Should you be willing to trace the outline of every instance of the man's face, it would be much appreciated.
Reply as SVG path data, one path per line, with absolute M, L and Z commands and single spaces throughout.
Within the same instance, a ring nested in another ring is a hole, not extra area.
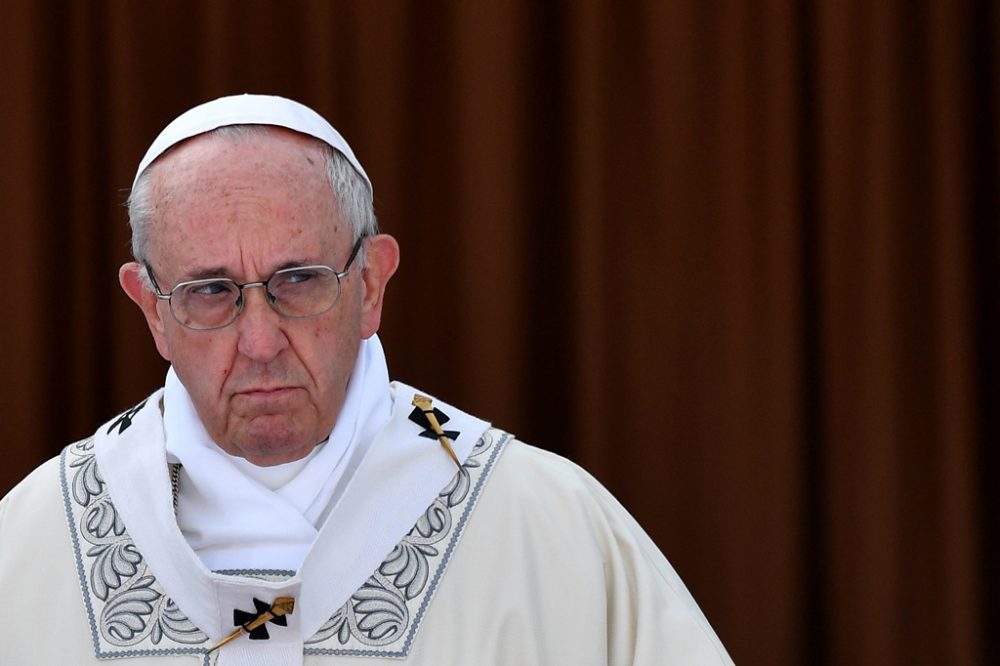
M 360 342 L 377 330 L 384 284 L 396 266 L 394 256 L 387 272 L 382 255 L 387 236 L 376 237 L 372 275 L 355 264 L 343 280 L 341 297 L 330 311 L 310 319 L 287 319 L 268 306 L 263 289 L 246 289 L 244 309 L 234 323 L 219 330 L 197 331 L 184 328 L 171 316 L 168 304 L 136 289 L 137 264 L 126 264 L 121 271 L 122 286 L 143 309 L 161 355 L 169 361 L 189 393 L 209 434 L 223 450 L 264 466 L 299 459 L 330 434 L 343 403 Z M 276 129 L 251 138 L 197 137 L 174 149 L 155 166 L 152 182 L 155 210 L 149 236 L 149 261 L 161 290 L 166 293 L 179 282 L 210 277 L 229 277 L 240 283 L 267 280 L 277 269 L 320 263 L 341 271 L 351 252 L 353 241 L 350 223 L 340 217 L 326 173 L 324 155 L 315 141 L 287 130 Z

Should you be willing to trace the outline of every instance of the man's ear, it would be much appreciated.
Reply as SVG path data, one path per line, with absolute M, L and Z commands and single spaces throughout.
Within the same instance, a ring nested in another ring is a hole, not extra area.
M 394 238 L 386 234 L 380 234 L 365 240 L 366 266 L 362 275 L 363 287 L 363 296 L 361 318 L 361 337 L 367 339 L 376 333 L 380 325 L 382 306 L 386 284 L 395 272 L 399 263 L 399 246 Z
M 148 279 L 145 274 L 145 268 L 137 262 L 130 262 L 121 266 L 119 273 L 119 279 L 121 287 L 129 297 L 140 309 L 145 317 L 158 351 L 164 359 L 170 361 L 169 347 L 164 336 L 164 323 L 156 294 L 148 286 Z

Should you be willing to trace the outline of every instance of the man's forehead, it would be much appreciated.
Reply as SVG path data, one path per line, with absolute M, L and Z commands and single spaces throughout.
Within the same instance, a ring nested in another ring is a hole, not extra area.
M 322 167 L 299 164 L 303 169 L 299 172 L 287 161 L 261 162 L 261 170 L 254 169 L 246 152 L 242 164 L 222 164 L 219 171 L 212 171 L 218 160 L 196 166 L 179 151 L 177 169 L 171 169 L 172 152 L 154 172 L 152 185 L 158 213 L 150 219 L 148 258 L 174 281 L 224 276 L 244 279 L 262 279 L 277 269 L 312 264 L 333 264 L 348 250 L 354 234 L 329 191 L 330 186 Z
M 328 173 L 323 144 L 314 139 L 283 128 L 255 128 L 252 134 L 222 135 L 211 133 L 186 140 L 163 155 L 147 173 L 149 198 L 156 211 L 147 222 L 158 231 L 181 226 L 186 234 L 198 224 L 240 226 L 248 232 L 256 224 L 275 225 L 285 221 L 318 219 L 333 222 L 339 228 L 342 213 Z
M 265 95 L 238 95 L 217 99 L 195 107 L 180 115 L 161 132 L 148 149 L 137 170 L 135 180 L 155 161 L 172 147 L 191 138 L 222 127 L 237 125 L 267 125 L 284 128 L 319 139 L 344 155 L 366 183 L 371 193 L 371 183 L 349 145 L 337 131 L 315 111 L 295 101 L 280 97 Z
M 166 261 L 180 272 L 179 280 L 238 275 L 231 264 L 245 253 L 253 254 L 259 270 L 266 270 L 332 261 L 334 250 L 351 239 L 350 223 L 344 223 L 326 170 L 323 143 L 285 128 L 254 128 L 249 134 L 222 135 L 211 133 L 186 140 L 163 155 L 149 172 L 149 192 L 157 213 L 149 218 L 149 257 L 155 261 Z
M 221 128 L 238 131 L 221 133 L 217 130 L 186 139 L 172 146 L 160 156 L 148 170 L 153 190 L 163 197 L 170 188 L 165 186 L 165 181 L 176 183 L 179 174 L 184 176 L 185 186 L 196 190 L 213 187 L 216 179 L 226 177 L 229 172 L 240 171 L 240 178 L 230 184 L 237 189 L 253 189 L 258 186 L 252 173 L 248 173 L 247 167 L 255 167 L 258 171 L 282 174 L 295 183 L 304 176 L 293 169 L 298 166 L 315 171 L 317 178 L 330 187 L 326 166 L 326 144 L 313 137 L 280 127 L 257 125 Z

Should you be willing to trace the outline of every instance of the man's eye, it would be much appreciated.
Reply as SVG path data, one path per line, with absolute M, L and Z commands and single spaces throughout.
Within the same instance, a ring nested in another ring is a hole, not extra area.
M 298 270 L 282 274 L 283 281 L 289 284 L 298 284 L 307 282 L 316 278 L 318 273 L 314 270 Z
M 185 290 L 189 296 L 202 297 L 207 297 L 218 296 L 230 293 L 234 290 L 231 283 L 218 281 L 220 282 L 213 282 L 203 283 L 195 285 L 191 285 Z

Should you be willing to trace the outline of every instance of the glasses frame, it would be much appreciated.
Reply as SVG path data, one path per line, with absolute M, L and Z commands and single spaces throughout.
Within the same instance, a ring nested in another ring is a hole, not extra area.
M 248 288 L 264 287 L 266 300 L 271 308 L 281 316 L 290 319 L 306 319 L 319 316 L 326 313 L 336 305 L 342 293 L 341 280 L 348 275 L 350 269 L 361 249 L 366 236 L 362 236 L 357 240 L 343 269 L 338 271 L 330 266 L 319 264 L 291 267 L 275 271 L 267 280 L 239 283 L 231 278 L 217 278 L 182 281 L 173 286 L 169 292 L 164 293 L 159 286 L 151 266 L 148 262 L 143 262 L 157 298 L 167 302 L 172 316 L 181 326 L 193 331 L 210 331 L 222 329 L 234 323 L 245 306 L 244 290 Z M 337 281 L 337 296 L 327 308 L 314 314 L 297 316 L 282 313 L 276 304 L 277 298 L 270 292 L 269 284 L 277 275 L 314 268 L 324 268 L 332 271 Z M 236 309 L 231 319 L 224 324 L 206 328 L 193 327 L 180 320 L 173 308 L 172 296 L 178 289 L 194 284 L 215 281 L 229 281 L 237 287 L 239 294 L 236 300 Z

